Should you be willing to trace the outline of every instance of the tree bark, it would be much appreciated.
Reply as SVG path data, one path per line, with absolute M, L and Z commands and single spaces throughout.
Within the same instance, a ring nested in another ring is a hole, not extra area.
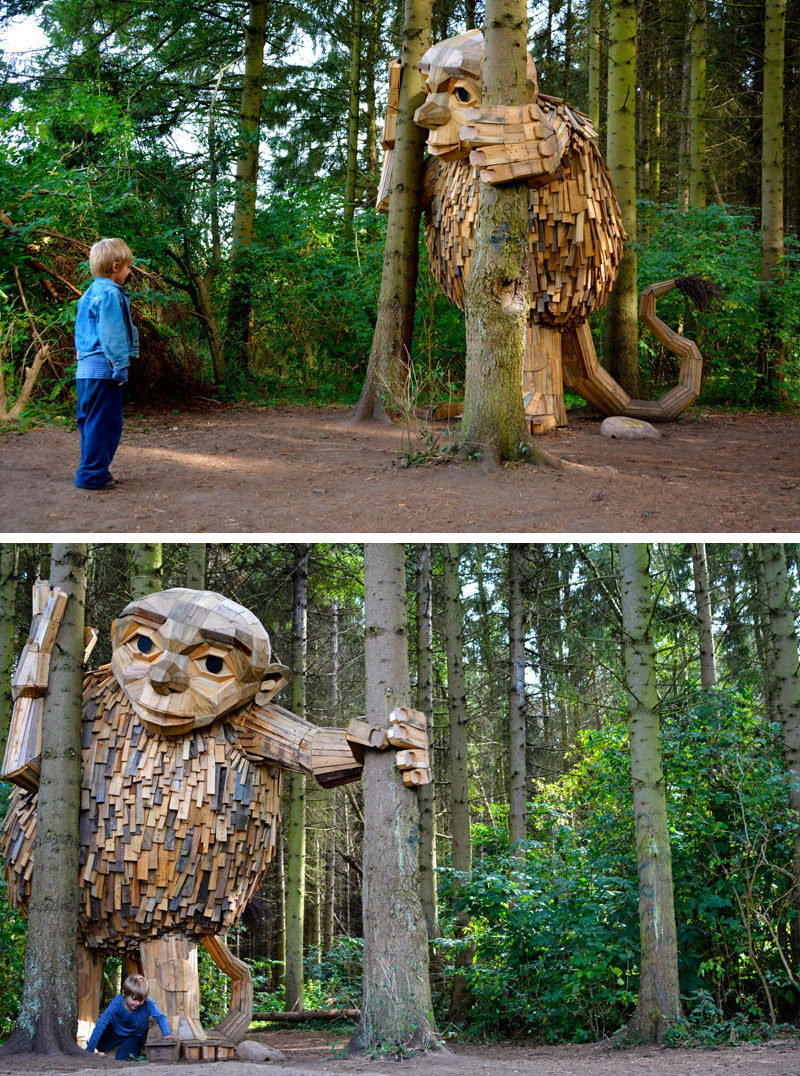
M 417 64 L 430 45 L 431 0 L 405 0 L 404 28 L 401 58 L 402 72 L 385 247 L 376 321 L 367 371 L 361 395 L 352 416 L 355 421 L 386 419 L 386 409 L 401 403 L 406 389 L 414 323 L 419 244 L 419 225 L 421 210 L 421 185 L 426 131 L 413 122 L 414 111 L 425 101 L 425 92 Z
M 245 64 L 240 115 L 239 146 L 235 180 L 236 195 L 232 228 L 231 268 L 225 338 L 225 368 L 228 375 L 237 370 L 246 370 L 249 365 L 251 298 L 250 267 L 247 255 L 253 239 L 258 175 L 264 51 L 266 28 L 267 0 L 249 0 L 244 54 Z
M 187 555 L 185 584 L 187 588 L 202 590 L 206 588 L 206 564 L 207 550 L 206 543 L 198 542 L 191 542 L 187 548 Z
M 364 961 L 362 1006 L 359 1026 L 351 1042 L 352 1048 L 407 1051 L 436 1045 L 429 980 L 428 937 L 419 896 L 419 867 L 418 863 L 419 811 L 416 792 L 405 785 L 395 765 L 394 751 L 366 751 L 364 768 L 363 915 L 364 927 Z M 409 689 L 404 550 L 401 544 L 367 544 L 364 557 L 365 615 L 366 721 L 387 728 L 392 709 L 409 703 Z
M 765 0 L 765 24 L 762 123 L 761 186 L 761 280 L 767 282 L 775 279 L 778 266 L 784 254 L 784 71 L 786 0 Z M 768 378 L 771 387 L 781 401 L 785 400 L 784 376 L 785 372 L 785 346 L 774 331 L 769 331 L 765 342 Z M 775 317 L 768 307 L 768 317 Z
M 690 61 L 689 142 L 689 203 L 691 207 L 706 208 L 706 176 L 705 172 L 706 134 L 706 81 L 708 6 L 707 0 L 691 0 L 690 5 L 691 18 Z
M 528 189 L 525 183 L 494 186 L 481 182 L 473 257 L 466 287 L 466 375 L 464 412 L 459 437 L 464 453 L 482 452 L 495 462 L 521 459 L 530 448 L 522 401 L 522 369 L 531 295 L 528 255 Z M 486 0 L 482 105 L 523 105 L 527 99 L 526 71 L 527 55 L 527 12 L 524 0 Z
M 620 266 L 617 281 L 606 306 L 604 361 L 611 374 L 630 396 L 637 398 L 641 396 L 638 356 L 638 309 L 636 240 L 637 234 L 636 201 L 636 134 L 635 113 L 636 89 L 636 0 L 610 0 L 609 19 L 608 104 L 607 127 L 607 164 L 616 188 L 622 219 L 627 235 L 627 243 Z
M 19 546 L 13 543 L 1 543 L 0 548 L 0 761 L 4 757 L 13 705 L 10 683 L 15 659 L 14 648 L 15 605 L 18 570 Z
M 140 598 L 161 590 L 163 585 L 163 579 L 162 575 L 163 563 L 162 545 L 159 541 L 148 543 L 137 543 L 129 545 L 129 559 L 130 593 L 132 599 Z
M 598 132 L 600 125 L 600 85 L 601 63 L 601 43 L 600 32 L 602 0 L 589 0 L 588 15 L 589 26 L 588 39 L 588 114 L 593 128 Z
M 776 715 L 782 730 L 784 758 L 789 782 L 789 799 L 793 810 L 800 813 L 800 676 L 798 672 L 798 641 L 791 598 L 791 589 L 784 546 L 779 543 L 767 543 L 761 547 L 774 658 L 771 693 Z M 792 865 L 796 897 L 796 907 L 800 908 L 800 836 L 794 840 Z M 794 967 L 800 966 L 798 933 L 793 930 Z
M 639 907 L 641 948 L 639 993 L 636 1010 L 624 1030 L 628 1040 L 663 1041 L 669 1028 L 682 1018 L 679 986 L 670 843 L 660 740 L 660 726 L 655 669 L 655 652 L 649 629 L 652 614 L 648 546 L 641 544 L 620 544 L 623 630 L 625 634 L 624 658 L 630 727 L 630 742 L 639 885 Z
M 52 654 L 48 691 L 44 699 L 41 766 L 23 988 L 18 1019 L 3 1053 L 80 1054 L 77 1044 L 77 974 L 79 815 L 81 779 L 81 723 L 87 546 L 83 544 L 53 544 L 50 585 L 60 587 L 69 595 L 63 620 Z
M 286 946 L 285 969 L 285 1010 L 292 1012 L 302 1012 L 304 1007 L 303 990 L 304 980 L 303 959 L 305 879 L 305 776 L 292 772 L 288 777 L 289 798 L 288 849 L 286 868 Z M 305 715 L 305 676 L 307 641 L 308 546 L 298 546 L 294 566 L 294 592 L 292 654 L 292 685 L 291 710 L 302 719 Z
M 468 725 L 463 664 L 463 635 L 459 569 L 460 551 L 457 544 L 448 543 L 443 548 L 444 625 L 447 667 L 447 690 L 450 727 L 451 801 L 451 860 L 456 877 L 453 884 L 454 895 L 468 882 L 471 873 L 472 859 L 470 826 Z M 471 948 L 466 947 L 457 951 L 450 1008 L 451 1016 L 456 1022 L 464 1017 L 471 1001 L 464 971 L 472 962 Z M 469 929 L 470 918 L 468 913 L 463 911 L 456 914 L 456 936 L 463 938 Z
M 433 753 L 434 736 L 433 715 L 433 658 L 431 553 L 430 542 L 416 545 L 416 578 L 415 601 L 417 683 L 416 708 L 427 715 L 429 742 Z M 420 816 L 420 895 L 429 937 L 436 938 L 439 934 L 436 882 L 435 786 L 432 782 L 419 788 L 418 793 Z
M 344 203 L 344 236 L 347 247 L 353 242 L 353 224 L 358 163 L 358 128 L 360 100 L 360 63 L 362 44 L 362 0 L 352 0 L 352 27 L 350 57 L 347 144 Z
M 705 543 L 691 543 L 691 551 L 695 588 L 696 618 L 698 629 L 700 660 L 701 682 L 703 688 L 715 687 L 717 680 L 717 675 L 711 603 Z
M 519 843 L 526 839 L 526 768 L 525 653 L 524 620 L 522 594 L 522 578 L 525 550 L 525 546 L 512 542 L 508 547 L 509 585 L 508 625 L 509 645 L 509 674 L 508 687 L 509 721 L 508 728 L 509 750 L 509 840 L 513 854 L 521 858 L 524 853 Z

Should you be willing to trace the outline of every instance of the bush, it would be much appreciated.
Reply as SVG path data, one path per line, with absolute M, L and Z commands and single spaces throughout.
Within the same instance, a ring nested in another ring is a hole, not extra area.
M 468 1029 L 490 1035 L 522 1034 L 549 1041 L 584 1041 L 608 1034 L 625 1022 L 638 993 L 639 951 L 638 894 L 627 727 L 623 720 L 584 734 L 572 771 L 559 781 L 539 790 L 529 825 L 536 838 L 526 843 L 521 861 L 509 857 L 506 830 L 500 825 L 492 841 L 484 834 L 471 881 L 454 903 L 446 873 L 442 893 L 445 914 L 466 906 L 472 917 L 470 941 L 476 949 L 468 980 L 475 1000 Z M 771 1026 L 794 1015 L 796 989 L 784 963 L 795 913 L 791 879 L 786 869 L 800 825 L 790 806 L 779 728 L 769 725 L 747 697 L 707 691 L 663 719 L 662 737 L 670 819 L 680 981 L 695 1028 L 706 1022 L 709 996 L 716 1012 L 707 1033 L 730 1038 L 732 1028 Z

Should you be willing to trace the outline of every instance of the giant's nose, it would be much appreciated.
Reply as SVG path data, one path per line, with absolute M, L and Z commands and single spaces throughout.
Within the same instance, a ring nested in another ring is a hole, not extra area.
M 414 121 L 419 127 L 432 128 L 444 125 L 450 119 L 449 100 L 449 93 L 437 93 L 429 96 L 424 104 L 417 109 L 414 115 Z
M 187 672 L 188 658 L 184 656 L 167 654 L 152 666 L 148 674 L 150 682 L 157 693 L 164 694 L 177 693 L 185 690 L 189 682 L 189 677 Z

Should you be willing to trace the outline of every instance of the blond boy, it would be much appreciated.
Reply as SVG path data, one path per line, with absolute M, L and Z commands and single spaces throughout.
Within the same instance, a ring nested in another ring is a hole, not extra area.
M 78 360 L 76 374 L 77 418 L 81 447 L 81 458 L 75 479 L 76 487 L 102 492 L 113 489 L 116 483 L 109 469 L 121 437 L 123 420 L 122 387 L 127 381 L 131 358 L 138 358 L 138 333 L 131 319 L 130 301 L 122 288 L 131 271 L 133 256 L 127 244 L 119 238 L 104 238 L 91 247 L 89 260 L 93 281 L 78 301 L 75 331 L 75 341 Z

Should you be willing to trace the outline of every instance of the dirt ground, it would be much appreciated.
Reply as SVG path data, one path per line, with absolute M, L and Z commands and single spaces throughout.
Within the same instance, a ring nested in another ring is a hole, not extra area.
M 237 1062 L 185 1063 L 162 1065 L 110 1061 L 95 1055 L 73 1059 L 53 1059 L 30 1056 L 0 1059 L 0 1076 L 40 1073 L 92 1076 L 103 1070 L 122 1076 L 145 1072 L 150 1076 L 173 1076 L 180 1071 L 190 1076 L 264 1076 L 265 1072 L 281 1076 L 620 1076 L 800 1076 L 800 1044 L 781 1040 L 770 1044 L 706 1049 L 663 1049 L 652 1045 L 620 1050 L 605 1044 L 542 1046 L 499 1044 L 450 1046 L 450 1053 L 399 1061 L 339 1057 L 347 1038 L 323 1032 L 280 1031 L 249 1036 L 281 1050 L 287 1061 L 258 1064 Z
M 79 453 L 78 432 L 60 427 L 6 434 L 0 441 L 0 532 L 313 533 L 674 533 L 800 532 L 800 417 L 796 415 L 697 413 L 661 427 L 660 441 L 618 441 L 601 437 L 599 419 L 571 411 L 569 426 L 540 440 L 552 454 L 587 466 L 564 475 L 542 466 L 514 465 L 489 474 L 481 462 L 407 468 L 398 465 L 408 441 L 402 428 L 374 424 L 352 427 L 344 408 L 224 408 L 209 404 L 207 408 L 128 417 L 114 466 L 121 486 L 106 495 L 76 489 L 72 484 Z M 432 432 L 444 438 L 447 426 L 434 422 Z

